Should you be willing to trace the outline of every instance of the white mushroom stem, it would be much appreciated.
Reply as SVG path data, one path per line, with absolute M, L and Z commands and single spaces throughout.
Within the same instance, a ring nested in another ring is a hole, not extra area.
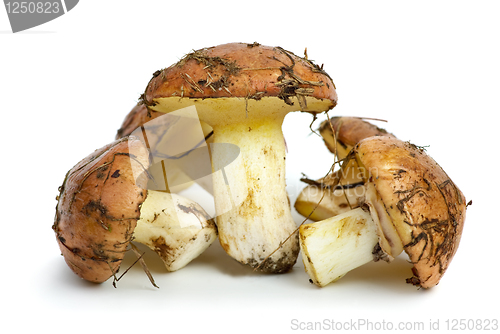
M 376 227 L 369 213 L 360 207 L 353 210 L 316 223 L 302 225 L 300 229 L 300 244 L 303 255 L 303 262 L 306 270 L 314 284 L 322 287 L 341 278 L 348 272 L 373 260 L 373 252 L 378 242 Z
M 270 272 L 279 272 L 288 270 L 295 262 L 299 250 L 297 239 L 282 244 L 297 228 L 292 216 L 286 191 L 285 174 L 285 145 L 281 127 L 284 114 L 273 117 L 242 117 L 241 121 L 228 124 L 219 124 L 214 127 L 214 144 L 212 148 L 214 175 L 214 194 L 220 243 L 227 253 L 240 262 L 256 267 L 262 264 L 259 269 Z M 238 157 L 234 162 L 234 147 L 238 147 L 240 151 Z M 277 250 L 270 258 L 266 257 Z M 233 148 L 226 143 L 235 144 Z
M 141 207 L 141 214 L 133 235 L 133 241 L 146 245 L 161 257 L 168 271 L 175 271 L 182 268 L 206 250 L 217 237 L 217 231 L 214 223 L 200 205 L 190 200 L 175 194 L 150 190 L 146 199 Z
M 364 195 L 359 197 L 361 207 L 348 211 L 327 219 L 314 223 L 302 225 L 299 230 L 300 246 L 303 253 L 303 260 L 306 271 L 311 278 L 314 284 L 322 287 L 341 278 L 348 272 L 371 261 L 383 260 L 390 263 L 403 249 L 400 238 L 395 230 L 391 219 L 378 196 L 375 188 L 370 182 L 357 188 L 364 189 Z

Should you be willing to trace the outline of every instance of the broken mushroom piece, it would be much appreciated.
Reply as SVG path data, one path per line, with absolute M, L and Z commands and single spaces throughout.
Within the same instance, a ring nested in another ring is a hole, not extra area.
M 102 283 L 117 273 L 129 244 L 135 237 L 136 232 L 140 234 L 139 240 L 148 244 L 148 240 L 153 240 L 155 251 L 160 254 L 169 270 L 178 269 L 205 250 L 216 237 L 215 223 L 208 219 L 207 214 L 196 204 L 170 194 L 156 194 L 146 189 L 148 179 L 149 153 L 143 142 L 134 137 L 125 137 L 105 146 L 86 157 L 69 171 L 60 189 L 53 228 L 61 251 L 69 267 L 80 277 L 91 282 Z M 176 210 L 184 213 L 175 221 L 172 213 Z
M 466 203 L 465 197 L 439 165 L 420 148 L 407 142 L 403 142 L 392 137 L 371 137 L 360 141 L 346 159 L 355 159 L 363 176 L 365 193 L 359 204 L 360 208 L 342 214 L 317 223 L 307 224 L 300 227 L 300 241 L 305 267 L 313 282 L 319 286 L 324 286 L 341 277 L 355 267 L 372 260 L 377 261 L 381 259 L 390 262 L 404 250 L 408 254 L 414 275 L 406 282 L 426 288 L 434 287 L 444 274 L 457 250 L 461 236 L 465 219 Z
M 286 272 L 295 264 L 299 250 L 297 234 L 284 243 L 284 241 L 297 229 L 292 217 L 285 186 L 285 145 L 281 127 L 287 112 L 300 110 L 314 114 L 329 110 L 336 105 L 337 97 L 334 85 L 330 77 L 318 66 L 279 47 L 269 47 L 255 44 L 232 43 L 195 51 L 187 55 L 177 63 L 156 73 L 147 86 L 143 99 L 150 110 L 168 113 L 189 106 L 195 106 L 200 119 L 210 125 L 214 132 L 214 143 L 211 147 L 213 169 L 217 172 L 213 177 L 215 203 L 220 242 L 225 251 L 236 260 L 264 272 L 275 273 Z M 235 152 L 225 143 L 239 147 L 239 155 L 232 168 L 225 168 Z

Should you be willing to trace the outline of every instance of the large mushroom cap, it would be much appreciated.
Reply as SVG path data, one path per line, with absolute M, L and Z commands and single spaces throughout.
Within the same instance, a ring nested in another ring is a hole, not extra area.
M 428 288 L 437 284 L 448 267 L 458 247 L 465 219 L 466 199 L 462 193 L 439 165 L 421 148 L 407 142 L 403 142 L 395 138 L 383 137 L 371 137 L 363 140 L 355 146 L 354 151 L 359 164 L 366 172 L 367 181 L 373 184 L 379 197 L 382 201 L 396 231 L 401 239 L 403 247 L 414 266 L 413 271 L 414 275 L 408 282 Z
M 147 178 L 146 173 L 142 173 L 149 165 L 148 151 L 141 141 L 132 137 L 125 137 L 95 151 L 80 162 L 69 171 L 60 190 L 53 229 L 56 234 L 58 244 L 68 266 L 79 276 L 89 281 L 98 283 L 103 282 L 117 272 L 140 215 L 140 208 L 147 195 L 146 190 Z
M 276 107 L 276 100 L 282 101 L 279 105 L 283 108 L 315 112 L 322 112 L 335 106 L 337 98 L 334 84 L 329 76 L 318 66 L 309 60 L 295 55 L 279 47 L 269 47 L 258 44 L 231 43 L 195 51 L 187 55 L 177 63 L 156 73 L 148 85 L 143 97 L 144 101 L 151 109 L 166 112 L 180 108 L 178 104 L 190 105 L 196 102 L 197 106 L 210 108 L 212 112 L 220 107 L 220 103 L 227 103 L 226 98 L 243 106 L 249 112 L 254 102 L 273 97 L 271 106 Z M 218 107 L 213 105 L 207 98 L 218 98 Z

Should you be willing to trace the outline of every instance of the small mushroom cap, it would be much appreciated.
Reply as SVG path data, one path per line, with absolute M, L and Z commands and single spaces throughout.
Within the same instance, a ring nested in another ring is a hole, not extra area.
M 217 108 L 210 105 L 205 99 L 219 98 L 219 102 L 225 99 L 239 100 L 239 106 L 250 109 L 254 102 L 271 97 L 278 98 L 282 105 L 287 106 L 291 109 L 315 112 L 322 112 L 333 108 L 338 100 L 334 84 L 326 72 L 311 61 L 297 56 L 279 47 L 271 47 L 258 44 L 230 43 L 195 51 L 187 55 L 176 64 L 155 73 L 148 85 L 143 97 L 145 104 L 152 109 L 166 112 L 173 111 L 185 97 L 203 107 L 205 102 L 212 109 Z M 172 102 L 161 100 L 175 98 Z
M 353 117 L 333 117 L 330 119 L 331 127 L 328 123 L 328 121 L 324 121 L 321 126 L 322 128 L 325 127 L 336 129 L 338 132 L 338 140 L 347 145 L 353 146 L 360 141 L 365 138 L 384 135 L 393 136 L 384 129 L 380 128 L 369 122 L 365 121 L 361 118 Z
M 425 288 L 429 288 L 437 284 L 448 267 L 457 250 L 460 241 L 465 219 L 466 200 L 463 194 L 438 164 L 421 148 L 407 142 L 401 141 L 392 137 L 370 137 L 359 142 L 354 149 L 358 163 L 365 170 L 367 181 L 372 183 L 381 199 L 403 244 L 403 248 L 408 255 L 413 265 L 413 272 L 415 276 L 407 281 Z
M 67 264 L 78 276 L 89 281 L 99 283 L 103 282 L 117 272 L 140 215 L 140 208 L 147 195 L 146 189 L 147 179 L 146 173 L 142 173 L 149 166 L 149 157 L 147 149 L 140 140 L 133 137 L 125 137 L 97 150 L 81 161 L 68 172 L 60 190 L 53 229 L 56 234 L 57 241 Z
M 164 115 L 164 113 L 158 112 L 152 110 L 148 110 L 146 106 L 142 103 L 138 103 L 127 115 L 124 120 L 120 128 L 117 132 L 115 139 L 119 139 L 127 136 L 131 134 L 135 130 L 139 127 L 156 118 L 160 116 Z
M 339 159 L 343 159 L 347 154 L 357 143 L 363 139 L 374 136 L 393 136 L 384 129 L 380 128 L 369 122 L 357 117 L 333 117 L 329 120 L 326 120 L 321 123 L 319 130 L 328 149 L 333 153 L 339 154 Z M 335 136 L 333 135 L 333 131 L 335 131 Z

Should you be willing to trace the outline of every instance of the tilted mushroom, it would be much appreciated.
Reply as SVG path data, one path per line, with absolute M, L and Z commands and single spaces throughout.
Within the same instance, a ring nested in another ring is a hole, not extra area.
M 149 158 L 149 153 L 143 142 L 134 137 L 124 137 L 97 150 L 75 165 L 67 174 L 60 191 L 53 228 L 61 251 L 69 267 L 80 277 L 92 282 L 101 283 L 117 273 L 129 244 L 134 238 L 150 246 L 162 257 L 168 270 L 177 270 L 203 252 L 216 238 L 215 224 L 197 204 L 173 194 L 164 194 L 147 190 Z
M 214 193 L 220 242 L 225 251 L 238 261 L 265 272 L 275 273 L 286 272 L 295 264 L 299 250 L 297 235 L 283 243 L 297 227 L 292 217 L 285 186 L 285 145 L 281 127 L 285 115 L 290 111 L 299 110 L 314 113 L 327 111 L 336 105 L 337 97 L 334 85 L 331 79 L 320 67 L 281 48 L 264 46 L 257 44 L 231 43 L 203 49 L 190 53 L 177 63 L 156 73 L 149 83 L 143 96 L 144 103 L 152 110 L 167 113 L 189 106 L 195 106 L 200 119 L 210 125 L 214 132 L 214 143 L 211 147 L 213 169 L 220 172 L 214 173 Z M 240 153 L 234 168 L 223 168 L 233 154 L 223 142 L 239 146 Z
M 319 180 L 301 179 L 309 185 L 304 188 L 298 196 L 294 205 L 295 209 L 302 215 L 314 221 L 320 221 L 348 211 L 358 206 L 358 198 L 364 194 L 362 174 L 358 170 L 356 160 L 348 160 L 343 168 Z M 328 149 L 335 154 L 338 161 L 344 160 L 355 145 L 362 139 L 374 136 L 384 136 L 395 137 L 384 129 L 378 127 L 358 117 L 334 117 L 321 123 L 319 131 Z
M 377 261 L 381 259 L 390 262 L 404 250 L 408 254 L 414 275 L 406 282 L 426 288 L 435 286 L 444 274 L 457 250 L 465 221 L 466 199 L 458 188 L 438 164 L 421 148 L 388 136 L 363 138 L 353 149 L 345 161 L 355 159 L 362 174 L 365 194 L 360 199 L 358 208 L 320 222 L 301 225 L 300 230 L 300 243 L 306 270 L 315 284 L 323 286 L 338 279 L 354 268 L 372 260 Z

